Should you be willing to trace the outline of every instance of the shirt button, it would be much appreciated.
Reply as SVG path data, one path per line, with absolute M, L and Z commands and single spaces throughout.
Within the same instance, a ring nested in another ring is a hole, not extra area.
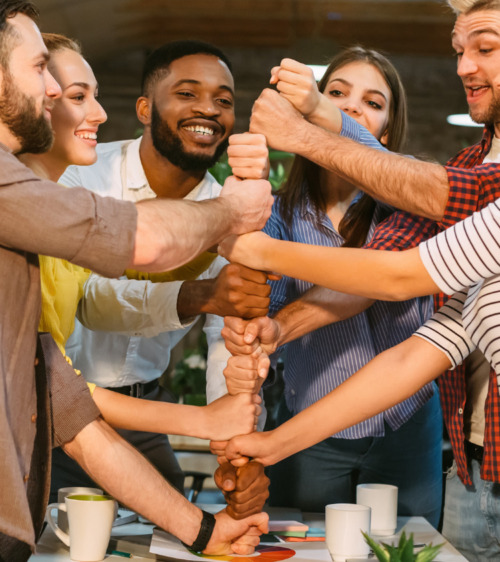
M 463 409 L 461 408 L 459 408 L 458 412 L 461 416 L 463 413 Z
M 31 417 L 31 422 L 35 423 L 37 419 L 37 415 L 36 414 L 32 414 Z
M 296 393 L 294 389 L 291 389 L 291 395 L 294 396 L 295 396 Z
M 38 366 L 39 362 L 39 359 L 37 358 L 35 358 L 34 365 L 37 366 Z
M 28 482 L 29 478 L 29 474 L 26 474 L 23 479 L 25 483 Z

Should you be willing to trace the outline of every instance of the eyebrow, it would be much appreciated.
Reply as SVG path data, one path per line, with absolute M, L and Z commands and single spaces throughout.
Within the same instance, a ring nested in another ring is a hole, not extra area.
M 351 87 L 354 85 L 353 84 L 346 80 L 342 78 L 334 78 L 326 84 L 328 86 L 332 83 L 337 81 L 342 83 L 347 86 Z M 371 89 L 367 90 L 368 93 L 377 94 L 381 96 L 387 101 L 387 99 L 386 95 L 382 92 L 376 89 Z
M 85 82 L 73 82 L 66 87 L 65 90 L 69 88 L 74 86 L 79 87 L 86 90 L 90 90 L 92 89 L 90 84 Z M 99 88 L 99 84 L 97 82 L 96 84 L 95 90 L 96 92 Z
M 182 79 L 178 81 L 173 85 L 174 88 L 179 86 L 183 84 L 188 84 L 201 85 L 201 82 L 197 80 L 193 79 Z M 234 92 L 232 88 L 226 85 L 221 85 L 220 84 L 219 89 L 227 91 L 233 95 L 234 97 Z
M 499 32 L 493 28 L 485 28 L 483 29 L 475 30 L 468 35 L 468 38 L 473 38 L 479 36 L 483 34 L 492 34 L 498 37 L 500 36 Z M 452 31 L 451 38 L 454 39 L 456 35 L 456 31 Z

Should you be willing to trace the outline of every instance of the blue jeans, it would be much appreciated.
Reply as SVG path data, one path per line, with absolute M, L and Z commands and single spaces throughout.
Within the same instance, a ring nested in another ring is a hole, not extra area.
M 442 534 L 450 542 L 471 562 L 487 562 L 500 560 L 500 484 L 480 479 L 480 464 L 472 459 L 470 466 L 470 471 L 473 482 L 472 486 L 467 486 L 462 483 L 457 474 L 455 462 L 447 475 L 446 484 L 443 528 Z
M 294 455 L 270 468 L 270 504 L 294 507 L 307 511 L 322 512 L 327 503 L 355 503 L 357 483 L 386 483 L 398 486 L 398 514 L 403 516 L 416 515 L 424 516 L 436 528 L 440 518 L 442 498 L 442 416 L 437 389 L 434 395 L 416 414 L 395 432 L 386 424 L 384 437 L 368 437 L 354 440 L 330 438 Z M 279 415 L 280 423 L 291 415 L 282 402 Z

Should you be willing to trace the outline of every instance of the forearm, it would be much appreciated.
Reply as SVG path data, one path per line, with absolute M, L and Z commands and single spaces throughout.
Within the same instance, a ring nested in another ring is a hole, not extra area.
M 139 399 L 117 393 L 100 387 L 96 387 L 93 398 L 107 423 L 116 428 L 128 430 L 191 436 L 201 438 L 208 438 L 211 436 L 204 433 L 207 425 L 203 408 L 193 406 Z
M 379 300 L 400 301 L 415 297 L 433 294 L 440 291 L 423 265 L 417 248 L 402 252 L 396 252 L 343 248 L 331 248 L 269 239 L 261 250 L 262 269 L 270 270 L 294 278 L 310 282 L 317 285 L 341 292 Z
M 145 517 L 162 528 L 172 533 L 185 543 L 192 544 L 199 532 L 202 516 L 201 511 L 170 486 L 144 457 L 120 437 L 102 420 L 97 420 L 87 426 L 70 442 L 64 446 L 64 450 L 82 466 L 86 472 L 110 494 L 122 503 Z
M 212 298 L 216 279 L 204 279 L 206 280 L 185 281 L 182 285 L 179 292 L 177 303 L 177 312 L 180 320 L 185 321 L 201 314 L 205 313 L 212 314 L 216 314 L 217 310 Z
M 227 235 L 235 230 L 234 217 L 231 206 L 225 198 L 221 198 L 196 202 L 158 199 L 140 202 L 136 205 L 138 213 L 136 240 L 133 259 L 129 266 L 139 270 L 162 272 L 183 265 L 208 248 L 212 247 Z
M 314 287 L 298 299 L 280 310 L 274 317 L 279 326 L 279 334 L 278 346 L 299 338 L 315 330 L 330 324 L 350 318 L 369 308 L 374 301 L 367 298 L 344 294 L 319 287 Z
M 339 108 L 330 101 L 325 95 L 321 94 L 319 103 L 313 112 L 305 116 L 308 121 L 329 131 L 336 133 L 340 133 L 342 126 L 342 117 Z
M 301 134 L 296 136 L 293 151 L 316 163 L 322 167 L 332 171 L 356 185 L 363 191 L 378 200 L 403 210 L 438 221 L 442 219 L 447 203 L 449 191 L 448 178 L 444 166 L 405 157 L 394 153 L 378 151 L 345 138 L 340 137 L 304 121 Z
M 427 383 L 431 381 L 450 366 L 450 362 L 446 355 L 430 344 L 417 337 L 412 337 L 397 346 L 380 354 L 345 382 L 326 396 L 273 431 L 271 435 L 273 455 L 273 463 L 323 440 L 336 433 L 384 411 L 409 397 Z

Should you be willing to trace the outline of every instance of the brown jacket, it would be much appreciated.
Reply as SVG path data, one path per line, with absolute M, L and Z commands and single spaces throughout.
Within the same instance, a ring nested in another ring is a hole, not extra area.
M 37 347 L 37 329 L 40 312 L 40 283 L 37 253 L 59 257 L 108 276 L 122 275 L 133 253 L 137 214 L 133 204 L 108 198 L 101 198 L 82 188 L 66 189 L 51 182 L 41 180 L 15 158 L 4 146 L 0 145 L 0 533 L 13 537 L 33 547 L 42 522 L 48 492 L 50 469 L 50 447 L 69 441 L 98 415 L 84 382 L 65 361 L 48 334 L 42 337 L 38 351 L 36 377 L 35 372 L 35 355 Z

